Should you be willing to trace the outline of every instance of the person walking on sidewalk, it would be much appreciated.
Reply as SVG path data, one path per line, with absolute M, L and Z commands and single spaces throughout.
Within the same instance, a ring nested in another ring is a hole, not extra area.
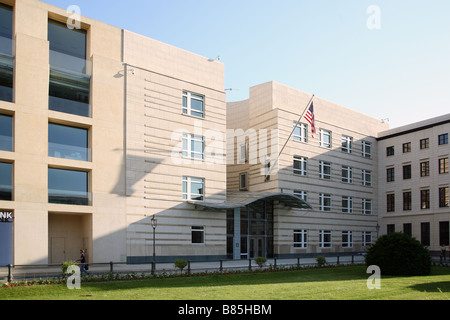
M 76 260 L 76 261 L 81 263 L 80 269 L 82 274 L 85 273 L 87 275 L 89 275 L 89 272 L 87 271 L 86 258 L 85 254 L 85 250 L 81 249 L 80 248 L 80 252 L 81 256 L 80 259 Z

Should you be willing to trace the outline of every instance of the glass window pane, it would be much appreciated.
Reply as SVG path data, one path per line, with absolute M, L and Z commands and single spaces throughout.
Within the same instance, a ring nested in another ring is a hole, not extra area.
M 86 129 L 54 124 L 49 124 L 49 156 L 61 158 L 85 161 L 89 161 L 88 134 L 88 130 Z
M 48 188 L 49 202 L 53 203 L 79 205 L 89 205 L 88 182 L 88 173 L 86 172 L 68 170 L 49 168 L 48 171 Z
M 4 115 L 0 115 L 0 150 L 9 151 L 13 151 L 13 118 L 10 116 Z
M 4 163 L 0 162 L 0 200 L 7 201 L 12 201 L 12 187 L 13 183 L 12 178 L 12 171 L 13 165 L 9 163 Z

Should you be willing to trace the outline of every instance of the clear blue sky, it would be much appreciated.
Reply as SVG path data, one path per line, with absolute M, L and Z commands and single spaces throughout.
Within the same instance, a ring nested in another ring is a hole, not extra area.
M 235 101 L 248 98 L 248 87 L 273 80 L 380 119 L 389 117 L 391 128 L 433 117 L 450 113 L 450 0 L 278 0 L 130 0 L 126 1 L 86 0 L 42 0 L 47 3 L 63 8 L 73 5 L 79 5 L 82 15 L 125 29 L 135 32 L 210 58 L 220 57 L 225 66 L 225 85 L 228 90 L 227 101 Z M 380 29 L 370 30 L 366 24 L 373 14 L 366 11 L 373 4 L 380 9 Z

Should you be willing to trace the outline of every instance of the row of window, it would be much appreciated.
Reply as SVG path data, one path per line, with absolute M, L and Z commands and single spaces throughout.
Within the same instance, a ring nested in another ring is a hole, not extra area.
M 430 140 L 429 138 L 419 139 L 419 146 L 420 150 L 429 149 L 430 145 Z M 448 133 L 438 135 L 438 145 L 447 145 L 448 143 Z M 404 153 L 408 153 L 412 151 L 412 147 L 411 142 L 407 142 L 402 144 L 402 152 Z M 395 148 L 394 146 L 390 146 L 386 148 L 386 156 L 394 156 L 395 154 Z
M 293 156 L 293 173 L 296 175 L 306 176 L 308 172 L 308 158 L 300 156 Z M 319 161 L 319 178 L 326 180 L 331 180 L 331 173 L 332 163 L 324 161 Z M 342 182 L 351 184 L 354 180 L 353 176 L 354 168 L 347 166 L 341 166 L 341 178 Z M 363 169 L 361 170 L 362 176 L 362 185 L 367 186 L 372 186 L 372 172 L 369 170 Z
M 300 230 L 294 230 L 293 235 L 293 242 L 295 248 L 308 248 L 308 230 L 302 229 Z M 319 244 L 320 248 L 331 248 L 332 244 L 332 230 L 320 230 L 319 235 Z M 342 231 L 341 234 L 342 238 L 341 244 L 342 248 L 353 248 L 354 242 L 353 231 Z M 372 244 L 372 232 L 363 231 L 361 241 L 363 246 L 367 246 Z
M 426 177 L 430 176 L 430 160 L 422 160 L 419 165 L 419 173 L 420 177 Z M 438 159 L 438 174 L 444 174 L 449 173 L 449 158 L 447 157 Z M 412 178 L 412 164 L 406 164 L 402 166 L 402 174 L 404 181 Z M 395 167 L 391 167 L 386 169 L 386 181 L 391 182 L 395 181 Z
M 306 143 L 308 142 L 308 124 L 303 123 L 299 123 L 294 121 L 294 127 L 293 140 L 296 141 Z M 324 129 L 319 129 L 319 146 L 330 149 L 332 148 L 332 131 Z M 354 152 L 354 141 L 353 137 L 345 135 L 341 135 L 341 151 L 350 154 Z M 362 157 L 368 158 L 372 158 L 372 144 L 367 141 L 361 141 L 361 153 Z
M 449 208 L 449 186 L 443 187 L 438 187 L 438 204 L 440 208 Z M 430 195 L 430 189 L 422 189 L 419 194 L 420 200 L 420 209 L 430 209 L 431 196 Z M 412 201 L 413 196 L 411 191 L 404 191 L 402 196 L 403 204 L 403 211 L 408 211 L 413 210 Z M 395 193 L 389 193 L 386 198 L 386 202 L 387 212 L 395 212 L 396 208 L 396 198 Z
M 449 221 L 440 221 L 438 230 L 439 234 L 439 246 L 448 246 L 450 241 L 450 225 Z M 421 222 L 420 225 L 420 239 L 421 243 L 426 246 L 430 246 L 431 240 L 431 226 L 430 222 Z M 402 226 L 402 232 L 411 236 L 412 236 L 413 232 L 413 223 L 404 223 Z M 387 224 L 387 233 L 396 232 L 396 224 Z

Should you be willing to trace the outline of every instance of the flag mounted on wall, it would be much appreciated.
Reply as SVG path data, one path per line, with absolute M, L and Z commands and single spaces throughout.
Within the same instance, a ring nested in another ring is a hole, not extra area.
M 316 132 L 315 121 L 314 106 L 312 102 L 311 105 L 305 116 L 305 118 L 311 126 L 312 138 L 313 136 L 313 139 Z

